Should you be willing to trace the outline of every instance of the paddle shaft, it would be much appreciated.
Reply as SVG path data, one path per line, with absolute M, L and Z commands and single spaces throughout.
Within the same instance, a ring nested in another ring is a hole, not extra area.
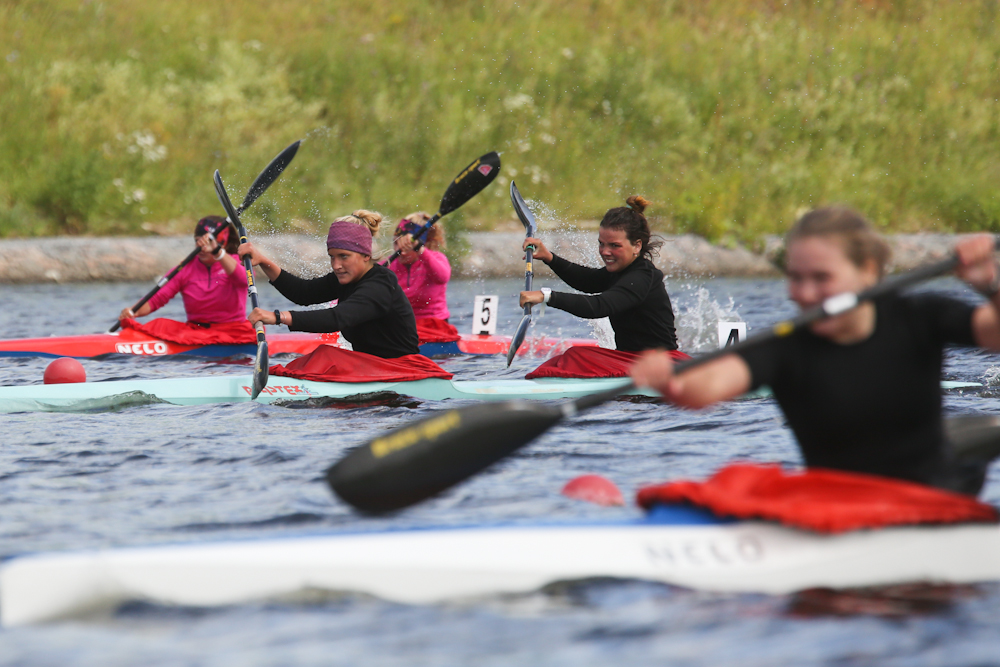
M 794 318 L 775 324 L 771 328 L 733 345 L 717 349 L 693 359 L 678 363 L 675 367 L 675 373 L 680 374 L 735 352 L 772 340 L 789 336 L 795 331 L 820 320 L 842 314 L 863 303 L 911 286 L 953 270 L 959 262 L 956 255 L 945 259 L 886 279 L 872 287 L 857 294 L 847 293 L 828 298 L 820 305 L 802 312 Z M 565 405 L 564 410 L 571 414 L 599 405 L 633 388 L 634 384 L 629 382 L 618 387 L 577 399 Z M 1000 250 L 1000 238 L 996 247 Z
M 195 258 L 200 252 L 200 248 L 195 248 L 177 266 L 158 280 L 156 284 L 142 299 L 132 306 L 131 311 L 136 312 L 144 305 L 165 285 L 176 276 L 178 272 Z M 119 329 L 121 325 L 121 321 L 116 321 L 108 331 L 108 333 L 113 333 Z
M 249 189 L 242 203 L 236 210 L 238 216 L 256 201 L 280 175 L 294 157 L 299 147 L 301 140 L 294 142 L 287 147 L 272 160 L 257 177 Z M 135 312 L 144 305 L 184 267 L 198 255 L 200 249 L 196 248 L 179 264 L 167 274 L 159 279 L 154 287 L 138 302 L 130 309 Z M 107 333 L 113 333 L 120 328 L 122 322 L 118 321 L 113 324 Z M 245 235 L 241 240 L 245 242 Z
M 268 348 L 263 323 L 259 320 L 253 324 L 256 332 L 257 350 L 255 358 L 251 399 L 255 400 L 267 383 L 269 370 L 268 365 Z M 218 170 L 216 170 L 213 179 L 217 195 L 226 212 L 229 219 L 235 226 L 239 235 L 241 245 L 248 243 L 247 234 L 238 213 L 234 208 L 229 198 Z M 243 259 L 243 265 L 247 276 L 248 292 L 254 309 L 259 307 L 257 291 L 254 279 L 251 256 L 247 255 Z
M 513 180 L 510 185 L 510 198 L 516 213 L 526 230 L 526 238 L 531 238 L 536 232 L 536 220 L 521 196 Z M 526 335 L 527 329 L 531 321 L 532 304 L 526 303 L 523 307 L 523 315 L 512 339 L 507 356 L 507 368 L 511 364 Z M 525 275 L 525 291 L 531 291 L 533 284 L 533 258 L 534 246 L 529 244 L 525 249 L 526 270 Z
M 410 238 L 418 242 L 413 247 L 413 251 L 418 251 L 424 244 L 424 238 L 434 223 L 441 219 L 442 215 L 439 211 L 414 233 L 410 235 Z M 396 259 L 401 255 L 401 251 L 395 250 L 382 266 L 386 266 Z

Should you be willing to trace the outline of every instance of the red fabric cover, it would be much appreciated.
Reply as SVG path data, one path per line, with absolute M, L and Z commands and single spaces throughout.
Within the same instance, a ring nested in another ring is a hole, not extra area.
M 705 482 L 679 481 L 642 488 L 637 495 L 637 503 L 648 510 L 653 504 L 686 502 L 708 509 L 717 515 L 772 520 L 791 526 L 826 533 L 833 533 L 895 525 L 969 522 L 994 522 L 998 520 L 998 510 L 971 497 L 905 481 L 871 475 L 815 468 L 802 472 L 787 473 L 777 465 L 744 464 L 725 466 Z
M 435 318 L 421 318 L 416 320 L 416 326 L 419 340 L 419 344 L 432 343 L 443 343 L 452 342 L 460 340 L 460 336 L 456 327 L 443 320 Z
M 400 382 L 434 378 L 450 379 L 454 376 L 423 355 L 407 355 L 397 358 L 387 359 L 356 351 L 350 351 L 330 345 L 320 345 L 315 350 L 284 365 L 271 366 L 269 372 L 275 375 L 315 381 L 356 383 L 371 382 Z
M 550 358 L 525 376 L 528 379 L 549 377 L 568 378 L 598 378 L 627 377 L 631 366 L 641 353 L 606 349 L 598 347 L 580 346 L 572 346 L 564 353 Z M 678 361 L 690 359 L 690 355 L 676 350 L 668 352 L 673 359 Z
M 122 320 L 122 327 L 134 329 L 164 341 L 184 345 L 207 345 L 211 344 L 230 345 L 256 344 L 256 335 L 252 325 L 246 320 L 224 323 L 217 323 L 206 326 L 187 322 L 180 322 L 164 318 L 157 318 L 143 324 L 133 319 Z

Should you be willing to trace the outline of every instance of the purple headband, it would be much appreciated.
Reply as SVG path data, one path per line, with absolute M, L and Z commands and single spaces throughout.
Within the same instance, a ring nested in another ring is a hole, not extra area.
M 372 252 L 372 235 L 368 226 L 347 221 L 336 221 L 331 224 L 327 241 L 328 250 L 333 248 L 353 251 L 370 256 Z

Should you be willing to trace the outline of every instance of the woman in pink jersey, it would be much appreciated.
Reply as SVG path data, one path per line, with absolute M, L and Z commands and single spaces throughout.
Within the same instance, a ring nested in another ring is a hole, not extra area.
M 451 275 L 450 263 L 442 251 L 445 246 L 444 234 L 440 221 L 432 226 L 425 235 L 423 245 L 415 250 L 416 242 L 411 237 L 432 217 L 423 211 L 406 216 L 399 224 L 394 233 L 394 248 L 402 253 L 390 266 L 410 303 L 417 319 L 435 319 L 447 322 L 450 315 L 447 305 L 447 284 Z
M 247 280 L 245 271 L 240 270 L 236 254 L 239 242 L 235 229 L 222 216 L 208 216 L 198 221 L 194 234 L 200 253 L 136 312 L 126 307 L 120 314 L 120 320 L 145 316 L 161 308 L 180 291 L 183 299 L 188 322 L 202 324 L 214 324 L 246 321 Z

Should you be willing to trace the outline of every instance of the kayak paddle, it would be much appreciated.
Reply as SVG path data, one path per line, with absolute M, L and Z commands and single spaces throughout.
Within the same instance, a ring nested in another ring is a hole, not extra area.
M 635 387 L 631 381 L 624 380 L 619 386 L 557 405 L 549 405 L 516 400 L 451 409 L 394 430 L 352 450 L 326 471 L 327 483 L 339 497 L 359 510 L 372 513 L 386 512 L 405 508 L 437 494 L 477 473 L 529 443 L 566 418 L 610 400 Z M 676 372 L 681 373 L 731 353 L 772 339 L 784 337 L 811 323 L 849 311 L 861 303 L 883 296 L 952 270 L 958 263 L 957 255 L 888 279 L 858 294 L 846 293 L 830 297 L 821 304 L 732 346 L 718 349 L 694 359 L 677 364 Z
M 497 152 L 493 151 L 478 158 L 461 171 L 448 187 L 441 200 L 438 211 L 419 229 L 410 236 L 417 242 L 413 250 L 419 249 L 423 244 L 423 239 L 429 230 L 439 219 L 462 206 L 474 196 L 480 192 L 496 178 L 500 170 L 500 158 Z M 382 265 L 387 266 L 393 261 L 397 259 L 401 253 L 397 250 L 391 254 L 387 261 Z
M 526 204 L 512 179 L 510 186 L 510 196 L 512 204 L 519 218 L 526 230 L 526 239 L 535 236 L 537 227 L 535 217 Z M 532 304 L 528 303 L 523 308 L 523 316 L 513 337 L 507 353 L 507 368 L 511 365 L 513 359 L 524 340 L 528 327 L 531 322 L 531 314 Z M 526 267 L 525 274 L 525 291 L 531 291 L 533 280 L 533 270 L 532 266 L 534 246 L 528 245 L 525 252 Z
M 256 332 L 257 348 L 253 377 L 251 399 L 255 400 L 267 383 L 268 377 L 268 351 L 263 322 L 257 321 L 254 326 Z M 239 234 L 241 245 L 248 242 L 246 231 L 237 212 L 233 206 L 226 191 L 218 169 L 214 174 L 214 183 L 217 195 L 225 210 L 230 221 L 234 223 Z M 242 259 L 247 276 L 248 293 L 253 308 L 259 308 L 257 290 L 255 285 L 251 258 L 247 255 Z
M 242 204 L 237 210 L 238 215 L 244 212 L 277 179 L 294 157 L 301 142 L 297 141 L 287 147 L 273 159 L 257 177 L 251 186 Z M 200 253 L 200 248 L 196 248 L 173 269 L 159 279 L 153 288 L 138 302 L 132 307 L 133 313 L 146 304 L 163 286 L 176 276 L 178 272 L 194 259 Z M 107 332 L 112 333 L 117 331 L 121 324 L 119 320 Z

